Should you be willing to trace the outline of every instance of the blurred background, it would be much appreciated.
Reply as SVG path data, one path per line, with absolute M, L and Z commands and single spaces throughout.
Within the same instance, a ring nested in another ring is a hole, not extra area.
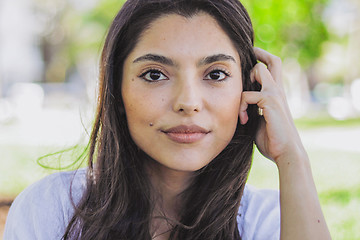
M 79 157 L 87 142 L 95 107 L 99 56 L 109 24 L 124 2 L 119 0 L 1 0 L 0 5 L 0 240 L 8 207 L 15 196 L 27 186 L 42 177 L 56 171 L 74 168 L 73 162 Z M 256 40 L 254 44 L 281 57 L 283 61 L 283 77 L 290 106 L 301 136 L 310 156 L 314 175 L 323 208 L 333 239 L 360 239 L 360 52 L 360 0 L 242 0 L 253 20 Z M 261 188 L 277 188 L 278 180 L 276 166 L 256 152 L 249 180 L 251 184 Z

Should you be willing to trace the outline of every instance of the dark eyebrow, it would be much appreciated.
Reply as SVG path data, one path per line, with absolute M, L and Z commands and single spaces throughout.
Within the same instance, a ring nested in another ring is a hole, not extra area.
M 144 61 L 152 61 L 157 62 L 162 64 L 171 66 L 175 66 L 175 63 L 170 59 L 164 56 L 153 54 L 147 54 L 145 55 L 144 55 L 135 59 L 133 62 L 134 63 Z
M 199 61 L 198 66 L 206 65 L 210 64 L 214 62 L 221 61 L 234 61 L 232 62 L 236 63 L 236 61 L 232 56 L 224 54 L 217 54 L 209 56 L 208 56 Z

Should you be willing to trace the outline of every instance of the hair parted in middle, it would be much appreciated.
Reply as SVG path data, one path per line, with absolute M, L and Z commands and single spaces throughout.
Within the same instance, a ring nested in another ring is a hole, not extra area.
M 90 141 L 89 157 L 86 188 L 80 202 L 76 204 L 75 211 L 63 239 L 152 239 L 150 224 L 152 219 L 154 192 L 145 168 L 147 161 L 153 160 L 136 145 L 130 135 L 121 94 L 121 87 L 124 61 L 134 48 L 144 32 L 157 19 L 168 14 L 178 14 L 188 19 L 200 13 L 206 13 L 213 17 L 230 38 L 238 52 L 241 62 L 243 91 L 260 90 L 260 84 L 250 82 L 250 72 L 257 61 L 253 50 L 254 34 L 250 18 L 244 6 L 237 0 L 127 0 L 110 26 L 105 42 L 100 63 L 99 96 L 96 117 Z M 214 239 L 241 239 L 237 225 L 237 213 L 251 164 L 254 141 L 259 121 L 256 104 L 248 107 L 249 122 L 245 125 L 238 123 L 234 136 L 226 148 L 206 166 L 198 170 L 190 186 L 180 195 L 182 202 L 180 220 L 167 219 L 173 226 L 170 239 Z

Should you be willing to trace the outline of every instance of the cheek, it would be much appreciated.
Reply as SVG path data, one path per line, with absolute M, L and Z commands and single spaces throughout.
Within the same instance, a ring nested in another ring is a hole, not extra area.
M 232 119 L 238 115 L 240 104 L 242 87 L 236 85 L 224 91 L 219 93 L 218 93 L 216 97 L 213 93 L 212 98 L 212 105 L 215 106 L 217 113 L 221 118 L 228 119 Z
M 140 133 L 144 131 L 156 123 L 157 121 L 164 113 L 165 105 L 164 107 L 165 100 L 164 102 L 165 97 L 160 94 L 155 94 L 151 91 L 144 89 L 140 86 L 133 84 L 135 85 L 129 86 L 123 91 L 123 99 L 129 128 L 131 133 L 135 131 Z
M 224 123 L 224 126 L 235 125 L 236 125 L 238 118 L 240 103 L 240 96 L 238 97 L 226 97 L 221 105 L 218 109 L 218 115 L 221 119 L 223 125 Z
M 126 89 L 129 94 L 123 94 L 123 98 L 129 131 L 132 138 L 136 145 L 142 148 L 146 145 L 143 141 L 148 134 L 149 130 L 151 129 L 153 124 L 152 117 L 149 112 L 149 105 L 152 103 L 143 99 L 146 97 L 134 89 L 130 89 Z
M 144 96 L 142 95 L 137 94 L 136 92 L 132 92 L 132 94 L 125 95 L 123 98 L 124 100 L 125 111 L 126 113 L 128 124 L 130 130 L 135 129 L 146 123 L 151 121 L 151 117 L 149 113 L 148 114 L 148 110 L 151 106 L 151 101 L 146 101 Z
M 215 100 L 212 105 L 216 107 L 214 111 L 218 121 L 218 125 L 221 129 L 225 137 L 232 137 L 237 125 L 239 112 L 240 103 L 241 95 L 241 90 L 238 86 L 236 89 L 239 91 L 227 91 L 227 93 L 219 95 L 216 102 Z

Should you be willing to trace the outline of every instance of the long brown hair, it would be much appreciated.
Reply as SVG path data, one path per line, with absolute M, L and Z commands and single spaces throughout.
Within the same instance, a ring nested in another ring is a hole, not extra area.
M 130 135 L 121 94 L 121 85 L 124 60 L 135 46 L 141 35 L 155 19 L 166 14 L 177 14 L 189 18 L 200 12 L 205 12 L 212 16 L 230 37 L 240 56 L 244 90 L 259 90 L 259 85 L 250 82 L 250 71 L 257 61 L 253 50 L 253 31 L 251 21 L 243 5 L 237 0 L 127 0 L 111 24 L 103 49 L 100 67 L 100 87 L 97 112 L 90 141 L 89 159 L 87 171 L 87 185 L 80 202 L 77 206 L 64 235 L 63 239 L 151 239 L 150 226 L 153 211 L 152 188 L 144 164 L 150 157 L 136 146 Z M 232 140 L 222 152 L 206 166 L 198 171 L 191 185 L 181 194 L 182 206 L 181 219 L 174 222 L 170 239 L 241 239 L 237 226 L 237 214 L 245 184 L 251 164 L 253 145 L 259 119 L 256 106 L 250 106 L 248 110 L 249 120 L 246 125 L 238 125 Z

